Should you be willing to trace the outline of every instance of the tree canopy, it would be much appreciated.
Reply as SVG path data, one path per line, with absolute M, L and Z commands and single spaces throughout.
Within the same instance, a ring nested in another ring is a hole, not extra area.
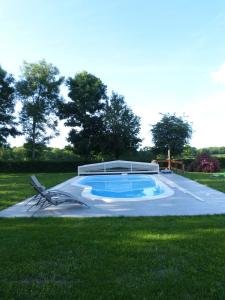
M 0 146 L 6 145 L 7 143 L 7 138 L 10 136 L 14 137 L 19 134 L 19 132 L 16 128 L 17 123 L 16 125 L 14 114 L 13 116 L 15 105 L 14 83 L 14 81 L 13 76 L 9 74 L 4 70 L 3 70 L 0 65 Z
M 106 106 L 103 120 L 104 126 L 104 144 L 103 146 L 104 152 L 112 154 L 116 158 L 125 153 L 134 152 L 138 147 L 141 141 L 142 140 L 138 137 L 140 130 L 140 118 L 134 114 L 132 110 L 128 107 L 124 99 L 124 97 L 113 92 L 111 96 L 108 100 Z
M 60 86 L 64 78 L 59 76 L 59 70 L 51 64 L 48 64 L 44 59 L 38 63 L 30 63 L 24 62 L 21 77 L 17 84 L 17 93 L 22 102 L 22 110 L 20 116 L 20 121 L 22 125 L 23 131 L 26 137 L 27 145 L 30 145 L 33 159 L 35 158 L 35 153 L 36 147 L 45 145 L 57 132 L 56 130 L 57 122 L 56 114 L 58 111 L 59 102 L 61 101 L 60 94 Z M 50 128 L 51 134 L 49 131 Z
M 71 128 L 67 138 L 73 150 L 75 155 L 87 158 L 115 158 L 131 156 L 138 150 L 141 142 L 139 135 L 141 125 L 140 120 L 126 103 L 124 97 L 114 92 L 111 96 L 107 96 L 107 87 L 98 77 L 85 71 L 76 74 L 65 81 L 60 75 L 58 69 L 44 60 L 34 63 L 24 62 L 19 80 L 16 84 L 13 77 L 0 67 L 0 147 L 7 144 L 7 139 L 10 135 L 14 137 L 20 133 L 16 127 L 18 125 L 17 120 L 14 116 L 15 98 L 21 101 L 22 107 L 18 118 L 23 130 L 26 141 L 24 148 L 31 158 L 41 157 L 41 153 L 45 150 L 50 139 L 58 134 L 57 125 L 59 119 L 64 120 L 64 125 Z M 197 150 L 190 146 L 185 148 L 192 134 L 191 126 L 185 119 L 174 114 L 163 114 L 162 119 L 153 126 L 151 130 L 155 146 L 151 149 L 150 153 L 165 154 L 170 150 L 174 157 L 182 153 L 188 157 L 195 156 Z M 68 88 L 68 100 L 64 100 L 60 94 L 60 87 L 64 80 Z M 224 153 L 224 147 L 210 147 L 209 152 L 220 154 Z
M 176 155 L 180 154 L 183 150 L 184 145 L 187 144 L 192 134 L 192 128 L 190 124 L 182 117 L 178 117 L 174 114 L 163 114 L 162 119 L 154 125 L 153 125 L 151 130 L 156 153 L 166 154 L 170 150 L 172 155 Z
M 106 102 L 106 87 L 101 80 L 92 74 L 85 71 L 76 74 L 74 78 L 69 78 L 67 81 L 67 85 L 69 89 L 68 96 L 72 99 L 68 102 L 61 105 L 61 113 L 60 115 L 61 119 L 66 119 L 65 126 L 73 127 L 69 133 L 68 141 L 72 143 L 77 152 L 84 155 L 90 155 L 91 152 L 95 153 L 101 151 L 101 142 L 103 127 L 102 117 Z
M 95 155 L 100 153 L 113 156 L 117 158 L 123 153 L 135 151 L 138 147 L 141 140 L 138 137 L 140 129 L 140 118 L 136 116 L 126 104 L 123 96 L 113 93 L 111 97 L 106 95 L 107 88 L 99 78 L 85 71 L 76 74 L 74 78 L 69 78 L 67 82 L 69 90 L 69 96 L 71 100 L 61 106 L 61 118 L 65 120 L 65 125 L 72 127 L 69 133 L 68 141 L 72 143 L 76 153 L 88 156 L 91 154 Z

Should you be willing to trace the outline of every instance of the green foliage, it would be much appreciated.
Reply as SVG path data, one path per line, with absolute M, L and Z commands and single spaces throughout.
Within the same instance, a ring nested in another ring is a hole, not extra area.
M 192 133 L 192 129 L 190 124 L 185 120 L 181 117 L 177 117 L 174 113 L 173 115 L 167 114 L 163 114 L 162 119 L 153 126 L 151 131 L 153 136 L 153 141 L 155 145 L 155 153 L 161 153 L 166 154 L 169 149 L 174 157 L 179 154 L 183 151 L 184 145 L 188 143 L 188 141 L 191 137 Z
M 79 155 L 77 155 L 72 151 L 68 149 L 64 148 L 64 149 L 46 147 L 42 152 L 39 159 L 43 161 L 54 161 L 52 160 L 61 161 L 75 161 L 82 160 Z
M 37 160 L 46 161 L 78 161 L 82 161 L 82 158 L 78 155 L 74 153 L 73 149 L 69 148 L 71 147 L 66 147 L 63 149 L 47 147 L 41 147 L 36 149 L 36 154 Z M 0 160 L 22 161 L 26 161 L 31 159 L 31 152 L 29 146 L 28 148 L 26 143 L 24 146 L 18 147 L 8 148 L 10 147 L 4 148 L 0 148 Z
M 9 136 L 16 137 L 19 133 L 19 132 L 16 127 L 15 117 L 13 116 L 15 104 L 14 84 L 14 80 L 12 76 L 12 75 L 7 74 L 7 72 L 1 68 L 1 65 L 0 67 L 0 147 L 7 145 L 7 139 Z
M 224 169 L 225 167 L 225 157 L 217 157 L 218 160 L 220 164 L 220 167 Z
M 225 155 L 225 147 L 206 147 L 208 148 L 204 148 L 198 149 L 198 153 L 208 153 L 212 155 Z
M 35 158 L 36 160 L 40 160 L 40 157 L 43 152 L 47 147 L 46 146 L 43 142 L 36 142 L 35 145 Z M 25 149 L 26 153 L 27 160 L 32 160 L 34 159 L 33 154 L 33 146 L 32 141 L 29 141 L 23 145 L 24 149 Z
M 63 149 L 47 147 L 44 147 L 41 152 L 37 152 L 37 161 L 51 161 L 52 163 L 55 161 L 61 161 L 59 162 L 68 161 L 72 163 L 77 162 L 81 164 L 86 161 L 91 163 L 96 161 L 97 162 L 113 160 L 115 158 L 111 153 L 105 154 L 101 153 L 95 154 L 91 154 L 88 159 L 88 160 L 83 156 L 74 153 L 73 148 L 69 146 L 67 146 Z M 12 148 L 0 148 L 0 161 L 15 161 L 19 163 L 21 161 L 30 161 L 30 153 L 26 147 L 14 147 Z M 145 147 L 136 151 L 123 154 L 119 155 L 119 159 L 129 160 L 136 161 L 143 161 L 150 162 L 154 157 L 151 148 Z
M 11 152 L 12 156 L 13 159 L 19 161 L 17 160 L 21 160 L 23 161 L 27 159 L 27 150 L 22 146 L 20 147 L 13 147 Z
M 11 161 L 9 160 L 23 161 L 28 160 L 30 156 L 29 155 L 26 148 L 23 146 L 19 147 L 15 147 L 11 148 L 10 147 L 4 148 L 0 148 L 0 161 Z
M 185 170 L 187 170 L 188 169 L 190 165 L 194 160 L 193 158 L 184 158 L 186 159 L 182 159 L 182 160 L 184 164 Z
M 8 147 L 0 147 L 0 160 L 10 160 L 12 156 L 11 153 L 12 155 L 12 149 Z
M 69 161 L 73 163 L 75 161 L 80 161 L 82 164 L 86 159 L 85 157 L 77 154 L 73 151 L 73 147 L 67 146 L 63 149 L 47 147 L 43 147 L 37 152 L 37 156 L 36 161 Z M 26 147 L 25 143 L 24 147 L 0 148 L 0 161 L 31 161 L 31 156 L 30 149 Z M 120 156 L 120 159 L 131 160 L 149 161 L 152 157 L 151 149 L 143 149 L 145 148 L 139 150 L 132 153 L 128 153 Z M 103 161 L 112 160 L 114 155 L 110 154 L 105 154 L 101 153 L 95 154 L 91 153 L 88 159 L 88 162 L 95 161 L 99 161 L 97 162 Z
M 26 148 L 21 147 L 16 147 L 4 149 L 0 148 L 0 172 L 42 172 L 76 172 L 79 165 L 98 162 L 105 161 L 113 160 L 114 158 L 109 155 L 107 156 L 102 154 L 94 155 L 87 160 L 84 156 L 80 156 L 76 154 L 68 147 L 64 149 L 50 148 L 45 148 L 39 155 L 38 160 L 30 160 L 29 155 Z M 152 160 L 153 156 L 151 149 L 147 148 L 143 148 L 138 151 L 131 153 L 120 155 L 119 159 L 129 160 L 134 161 L 144 161 L 149 162 Z
M 68 141 L 72 143 L 76 152 L 87 157 L 91 155 L 94 157 L 107 155 L 112 157 L 117 158 L 122 154 L 131 153 L 137 150 L 140 140 L 138 136 L 140 129 L 140 118 L 134 115 L 132 111 L 126 104 L 123 96 L 113 93 L 109 100 L 106 95 L 106 87 L 101 80 L 93 75 L 86 72 L 82 72 L 75 75 L 73 79 L 69 78 L 67 82 L 69 89 L 69 96 L 72 100 L 61 105 L 61 112 L 60 117 L 66 120 L 64 125 L 74 127 L 70 130 Z
M 46 145 L 51 138 L 57 133 L 56 129 L 57 123 L 56 113 L 58 113 L 58 107 L 61 100 L 59 94 L 59 90 L 60 86 L 63 81 L 63 77 L 59 77 L 59 70 L 51 64 L 49 64 L 43 60 L 38 63 L 30 63 L 24 62 L 21 77 L 17 84 L 17 93 L 23 104 L 20 119 L 27 142 L 27 146 L 31 151 L 33 160 L 36 156 L 36 148 L 42 145 Z M 52 129 L 52 134 L 47 133 L 47 129 Z
M 154 155 L 151 148 L 149 147 L 145 147 L 140 149 L 137 151 L 133 151 L 135 152 L 123 154 L 119 156 L 119 159 L 133 161 L 147 162 L 151 162 L 154 158 Z
M 92 152 L 96 153 L 101 152 L 101 143 L 103 127 L 102 118 L 103 110 L 105 106 L 106 92 L 106 87 L 100 79 L 89 73 L 85 72 L 77 73 L 74 78 L 69 78 L 67 81 L 67 85 L 69 89 L 69 93 L 70 101 L 61 105 L 60 118 L 62 119 L 66 119 L 65 126 L 73 127 L 69 133 L 68 141 L 71 142 L 78 153 L 87 156 Z
M 183 151 L 180 156 L 181 159 L 188 159 L 192 158 L 192 159 L 196 158 L 196 157 L 198 153 L 198 152 L 197 148 L 193 147 L 192 147 L 189 145 L 185 145 L 183 149 Z
M 104 129 L 104 139 L 103 148 L 104 153 L 110 153 L 116 158 L 123 154 L 128 154 L 136 151 L 138 147 L 141 140 L 138 136 L 140 129 L 140 118 L 133 113 L 132 111 L 127 105 L 124 99 L 124 97 L 113 92 L 111 97 L 108 99 L 103 119 Z

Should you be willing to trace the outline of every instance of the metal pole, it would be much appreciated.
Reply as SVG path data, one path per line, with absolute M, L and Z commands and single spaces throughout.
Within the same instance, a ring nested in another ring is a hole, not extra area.
M 171 155 L 169 147 L 168 150 L 168 169 L 171 170 Z

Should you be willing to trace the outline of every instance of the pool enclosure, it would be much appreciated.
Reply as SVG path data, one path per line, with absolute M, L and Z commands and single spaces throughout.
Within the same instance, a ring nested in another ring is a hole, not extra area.
M 99 163 L 84 165 L 78 167 L 78 176 L 82 175 L 101 174 L 124 174 L 122 173 L 129 174 L 155 174 L 159 173 L 159 165 L 156 163 L 150 163 L 138 162 L 130 161 L 118 160 L 114 160 L 116 161 L 111 161 Z

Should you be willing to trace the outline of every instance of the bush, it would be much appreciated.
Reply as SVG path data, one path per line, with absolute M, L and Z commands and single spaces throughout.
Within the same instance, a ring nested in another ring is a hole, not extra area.
M 72 172 L 76 173 L 77 171 L 77 166 L 85 164 L 90 163 L 94 163 L 97 161 L 76 161 L 72 160 L 74 161 L 0 161 L 0 172 L 8 172 L 13 173 L 22 172 L 20 173 L 42 172 L 46 173 L 51 172 Z
M 217 157 L 218 160 L 220 164 L 220 168 L 225 168 L 225 157 Z
M 193 172 L 208 172 L 206 173 L 216 172 L 220 170 L 220 166 L 219 161 L 215 158 L 211 157 L 208 153 L 202 153 L 197 156 L 196 160 L 195 160 L 189 165 L 188 170 L 188 171 Z

